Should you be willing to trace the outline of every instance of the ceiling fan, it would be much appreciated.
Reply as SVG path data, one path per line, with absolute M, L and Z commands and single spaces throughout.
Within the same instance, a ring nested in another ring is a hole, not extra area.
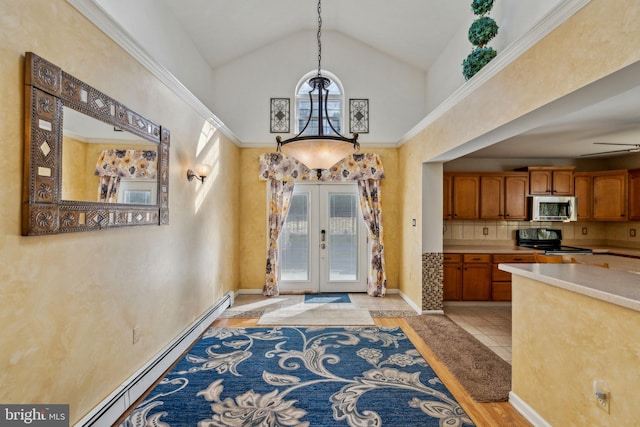
M 600 152 L 580 155 L 582 156 L 580 157 L 601 155 L 604 154 L 621 153 L 625 152 L 634 153 L 640 152 L 640 144 L 620 143 L 596 142 L 593 144 L 604 145 L 627 146 L 633 147 L 631 148 L 623 149 L 607 151 Z

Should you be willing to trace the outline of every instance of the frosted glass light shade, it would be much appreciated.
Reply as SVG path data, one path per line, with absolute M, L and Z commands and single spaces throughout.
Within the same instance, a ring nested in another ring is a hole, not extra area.
M 333 139 L 309 139 L 290 142 L 281 146 L 281 152 L 289 156 L 294 158 L 312 170 L 317 169 L 329 169 L 341 160 L 357 151 L 352 142 Z
M 200 177 L 208 177 L 211 172 L 212 168 L 210 165 L 201 163 L 197 164 L 194 168 L 195 173 Z

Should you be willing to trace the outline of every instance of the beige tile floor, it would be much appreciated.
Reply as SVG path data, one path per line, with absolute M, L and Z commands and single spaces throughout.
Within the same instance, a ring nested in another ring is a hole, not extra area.
M 447 316 L 492 350 L 507 362 L 511 363 L 512 359 L 511 305 L 507 304 L 498 306 L 476 304 L 478 305 L 452 305 L 445 303 L 444 311 Z
M 226 314 L 233 314 L 233 312 L 272 312 L 286 310 L 296 311 L 303 309 L 307 309 L 311 306 L 318 306 L 314 308 L 323 308 L 330 309 L 338 315 L 340 309 L 363 309 L 374 311 L 407 311 L 417 314 L 398 294 L 388 294 L 383 298 L 377 298 L 371 297 L 364 293 L 349 293 L 351 303 L 313 304 L 304 304 L 304 295 L 281 295 L 277 297 L 266 298 L 261 295 L 251 294 L 242 294 L 236 297 L 234 305 L 226 310 Z M 348 311 L 345 310 L 344 315 L 348 315 Z
M 268 298 L 255 294 L 242 294 L 236 297 L 234 305 L 226 310 L 224 316 L 231 317 L 236 313 L 254 312 L 256 317 L 260 317 L 264 314 L 269 313 L 269 323 L 277 322 L 273 316 L 295 318 L 295 324 L 323 324 L 317 320 L 330 317 L 334 324 L 340 324 L 341 318 L 352 323 L 359 321 L 348 313 L 355 308 L 373 311 L 402 312 L 409 312 L 417 314 L 398 294 L 389 294 L 383 298 L 373 298 L 363 293 L 350 294 L 351 304 L 320 304 L 309 310 L 309 304 L 304 304 L 304 295 L 283 295 L 276 297 Z M 447 304 L 444 309 L 446 315 L 490 348 L 507 362 L 511 363 L 511 306 L 507 304 L 498 306 L 477 304 L 473 305 L 463 304 Z M 282 324 L 292 324 L 283 320 Z M 329 309 L 331 316 L 326 316 Z

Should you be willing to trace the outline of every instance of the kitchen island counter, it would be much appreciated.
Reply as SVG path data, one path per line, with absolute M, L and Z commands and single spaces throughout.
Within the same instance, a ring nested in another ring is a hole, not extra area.
M 631 309 L 640 312 L 640 276 L 636 273 L 580 264 L 500 264 L 499 269 L 510 273 L 561 288 L 576 293 Z
M 640 376 L 637 368 L 640 364 L 640 275 L 633 273 L 580 264 L 501 264 L 499 268 L 512 274 L 513 282 L 512 321 L 512 389 L 509 400 L 520 412 L 529 414 L 529 419 L 535 425 L 587 425 L 594 426 L 629 425 L 640 416 L 640 409 L 637 403 L 637 391 L 640 387 Z M 609 394 L 610 406 L 608 412 L 597 408 L 594 387 L 595 381 Z

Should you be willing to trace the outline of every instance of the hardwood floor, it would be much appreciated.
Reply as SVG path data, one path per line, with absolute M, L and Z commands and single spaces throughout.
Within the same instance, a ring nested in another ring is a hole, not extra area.
M 403 318 L 374 318 L 376 326 L 398 326 L 404 331 L 416 348 L 426 360 L 477 426 L 482 427 L 507 426 L 511 427 L 530 426 L 532 425 L 507 402 L 487 403 L 479 403 L 474 401 L 445 366 L 441 363 L 430 349 L 406 322 Z M 212 326 L 229 327 L 257 327 L 258 318 L 223 318 L 215 321 Z

